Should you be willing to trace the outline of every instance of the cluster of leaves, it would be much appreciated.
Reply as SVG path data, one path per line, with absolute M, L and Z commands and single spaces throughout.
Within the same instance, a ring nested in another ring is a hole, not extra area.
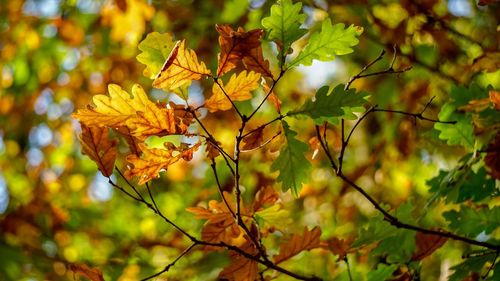
M 494 1 L 479 1 L 480 7 L 470 4 L 469 16 L 457 15 L 450 1 L 301 1 L 196 1 L 196 10 L 189 1 L 155 1 L 133 0 L 63 2 L 58 8 L 31 0 L 0 1 L 0 93 L 0 279 L 13 280 L 24 278 L 58 280 L 82 276 L 92 280 L 124 280 L 173 278 L 183 280 L 243 280 L 274 279 L 397 280 L 446 278 L 454 280 L 498 279 L 498 212 L 499 144 L 498 50 Z M 383 49 L 395 52 L 392 60 L 377 54 Z M 70 117 L 74 107 L 79 108 L 73 116 L 81 120 L 80 126 Z M 362 71 L 348 80 L 345 73 L 354 73 Z M 82 145 L 77 145 L 76 130 Z
M 100 95 L 94 96 L 94 105 L 77 111 L 73 116 L 81 121 L 83 152 L 96 162 L 103 175 L 110 177 L 114 169 L 118 142 L 108 135 L 109 130 L 122 137 L 128 145 L 126 172 L 122 174 L 127 181 L 134 179 L 141 185 L 159 177 L 160 172 L 180 160 L 190 161 L 197 150 L 202 146 L 206 148 L 207 161 L 211 161 L 214 173 L 217 180 L 216 159 L 223 158 L 234 179 L 233 194 L 225 192 L 217 179 L 221 201 L 210 200 L 208 207 L 193 207 L 186 209 L 199 219 L 206 220 L 199 240 L 187 233 L 170 220 L 165 220 L 194 242 L 181 256 L 197 245 L 204 245 L 207 251 L 229 250 L 230 263 L 219 273 L 220 278 L 231 280 L 256 280 L 264 276 L 259 264 L 298 279 L 314 280 L 318 277 L 305 277 L 282 268 L 279 264 L 306 250 L 324 247 L 345 260 L 347 250 L 380 242 L 371 255 L 382 255 L 390 266 L 380 266 L 368 278 L 382 280 L 394 275 L 400 264 L 421 260 L 439 248 L 450 238 L 482 246 L 481 242 L 457 235 L 475 236 L 480 233 L 489 234 L 496 229 L 500 222 L 491 223 L 491 216 L 463 207 L 460 212 L 452 211 L 443 214 L 457 234 L 441 231 L 435 231 L 406 224 L 413 220 L 411 203 L 400 207 L 396 216 L 390 215 L 361 188 L 342 174 L 342 158 L 352 133 L 365 116 L 378 110 L 372 108 L 354 125 L 348 137 L 344 140 L 344 121 L 359 118 L 355 113 L 363 111 L 368 94 L 360 92 L 341 84 L 331 90 L 326 86 L 319 89 L 313 100 L 282 115 L 280 99 L 272 90 L 286 72 L 299 65 L 311 65 L 313 60 L 326 61 L 333 60 L 336 56 L 351 53 L 362 32 L 361 28 L 338 23 L 333 25 L 329 18 L 323 19 L 320 32 L 312 32 L 305 46 L 293 58 L 289 59 L 293 43 L 308 32 L 301 27 L 306 17 L 301 11 L 301 4 L 283 0 L 272 6 L 270 16 L 261 20 L 267 34 L 266 40 L 274 41 L 277 47 L 277 67 L 271 68 L 268 60 L 264 58 L 261 44 L 263 29 L 246 31 L 241 27 L 236 30 L 227 25 L 218 25 L 220 51 L 214 75 L 187 45 L 186 40 L 174 41 L 171 34 L 150 33 L 139 45 L 141 52 L 136 59 L 147 66 L 143 74 L 153 80 L 152 87 L 175 93 L 184 99 L 185 104 L 151 102 L 140 85 L 133 85 L 131 96 L 117 85 L 109 85 L 109 96 Z M 380 211 L 388 222 L 402 229 L 393 231 L 388 224 L 375 219 L 374 229 L 362 230 L 359 239 L 351 246 L 342 241 L 320 242 L 321 231 L 319 227 L 299 233 L 291 234 L 290 238 L 279 244 L 280 251 L 270 259 L 262 240 L 276 232 L 287 233 L 283 227 L 290 213 L 278 204 L 279 194 L 273 189 L 274 185 L 257 187 L 255 195 L 249 208 L 245 207 L 240 184 L 241 152 L 247 150 L 264 149 L 268 143 L 273 142 L 273 150 L 280 152 L 269 169 L 279 172 L 276 181 L 281 183 L 283 193 L 290 189 L 295 197 L 299 197 L 302 185 L 308 182 L 311 164 L 305 156 L 309 146 L 296 138 L 297 134 L 285 120 L 309 116 L 317 125 L 317 139 L 330 160 L 335 172 L 345 181 L 356 189 Z M 489 107 L 490 100 L 482 101 L 484 91 L 473 85 L 470 90 L 461 88 L 452 89 L 451 102 L 444 105 L 435 126 L 440 133 L 439 137 L 452 145 L 461 145 L 472 149 L 478 146 L 473 131 L 472 114 L 486 120 L 482 126 L 487 131 L 498 118 L 497 109 Z M 483 168 L 469 178 L 460 166 L 460 172 L 441 172 L 438 178 L 432 180 L 436 196 L 450 197 L 459 190 L 456 204 L 470 199 L 477 201 L 495 196 L 495 185 Z M 203 124 L 211 114 L 233 109 L 241 124 L 236 133 L 232 155 Z M 190 83 L 207 77 L 213 81 L 212 94 L 203 104 L 194 108 L 188 101 Z M 334 161 L 326 140 L 327 123 L 342 124 L 342 149 L 338 162 Z M 269 98 L 279 116 L 249 131 L 247 126 Z M 173 135 L 199 139 L 188 143 L 175 144 L 166 141 L 163 148 L 149 148 L 145 141 L 152 136 L 161 137 Z M 262 86 L 265 96 L 248 114 L 242 113 L 235 102 L 253 99 L 253 92 Z M 132 195 L 116 184 L 110 178 L 110 182 L 136 200 L 144 203 L 161 215 L 152 195 L 153 208 L 131 184 L 138 197 Z M 264 141 L 264 132 L 275 121 L 280 121 L 281 127 L 270 140 Z M 452 277 L 482 269 L 483 263 L 480 267 L 457 269 Z M 434 120 L 423 117 L 422 113 L 398 112 L 429 121 Z M 490 90 L 491 103 L 496 106 L 497 91 Z M 477 182 L 484 186 L 481 194 L 469 188 L 477 189 Z M 485 247 L 498 251 L 498 245 L 485 243 Z M 321 136 L 318 130 L 322 123 L 326 134 Z M 398 278 L 408 278 L 413 273 L 405 272 Z M 490 214 L 498 209 L 486 208 L 481 209 Z M 470 169 L 470 160 L 478 156 L 471 156 L 465 161 Z M 207 110 L 211 113 L 202 117 L 202 110 Z M 494 175 L 496 167 L 489 167 Z M 386 73 L 395 72 L 391 67 Z M 479 227 L 478 220 L 486 229 Z

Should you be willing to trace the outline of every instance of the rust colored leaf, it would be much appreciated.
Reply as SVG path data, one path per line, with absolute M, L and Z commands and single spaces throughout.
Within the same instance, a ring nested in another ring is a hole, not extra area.
M 412 260 L 417 260 L 415 261 L 421 260 L 430 255 L 435 251 L 445 244 L 447 238 L 441 236 L 425 234 L 418 231 L 415 238 L 416 240 L 416 247 L 415 251 L 412 256 Z
M 492 90 L 490 90 L 489 93 L 489 98 L 492 103 L 493 103 L 494 107 L 496 110 L 500 110 L 500 91 Z
M 199 62 L 195 52 L 185 47 L 185 41 L 183 40 L 178 42 L 171 52 L 157 76 L 153 82 L 153 87 L 172 91 L 192 81 L 201 79 L 203 76 L 212 74 L 203 62 Z
M 320 241 L 321 229 L 318 227 L 316 227 L 311 230 L 306 229 L 305 227 L 303 235 L 295 234 L 286 242 L 280 245 L 280 251 L 278 255 L 274 256 L 275 263 L 280 263 L 292 257 L 305 250 L 310 250 L 316 248 L 320 246 Z
M 189 159 L 193 152 L 197 150 L 200 145 L 200 142 L 190 147 L 181 145 L 179 148 L 167 143 L 165 145 L 165 149 L 153 148 L 149 148 L 143 143 L 139 144 L 140 149 L 144 154 L 140 157 L 133 155 L 127 156 L 126 160 L 134 166 L 126 171 L 124 175 L 128 178 L 137 177 L 139 178 L 138 184 L 143 184 L 155 178 L 158 178 L 160 172 L 167 169 L 171 165 L 181 159 Z
M 70 271 L 71 269 L 77 277 L 76 280 L 79 280 L 79 276 L 82 276 L 91 280 L 92 281 L 104 281 L 103 275 L 101 270 L 97 268 L 92 268 L 85 264 L 71 264 L 69 267 Z
M 90 157 L 97 165 L 99 169 L 105 177 L 109 177 L 113 173 L 114 165 L 117 155 L 117 147 L 118 141 L 109 139 L 108 128 L 102 127 L 89 127 L 81 123 L 82 131 L 79 137 L 82 148 L 82 152 Z
M 263 188 L 262 188 L 256 193 L 255 198 L 253 205 L 254 212 L 262 208 L 263 206 L 268 205 L 274 204 L 279 198 L 279 193 L 275 191 L 271 185 L 269 185 Z
M 220 110 L 227 110 L 231 109 L 232 103 L 228 100 L 228 96 L 232 101 L 242 101 L 247 100 L 252 98 L 251 92 L 259 87 L 260 74 L 253 72 L 242 71 L 241 73 L 232 75 L 229 81 L 225 86 L 221 82 L 221 86 L 214 84 L 212 89 L 213 95 L 205 102 L 205 106 L 209 111 L 214 112 Z
M 245 150 L 251 150 L 256 148 L 263 144 L 263 128 L 259 128 L 259 129 L 249 135 L 243 139 L 243 144 L 242 149 Z
M 268 100 L 275 108 L 278 113 L 281 113 L 281 105 L 282 103 L 278 96 L 276 95 L 274 91 L 272 91 L 268 98 Z M 263 88 L 266 94 L 267 93 L 271 90 L 268 84 L 264 82 L 263 87 Z
M 489 144 L 487 149 L 488 153 L 487 152 L 485 159 L 484 157 L 484 161 L 488 169 L 489 174 L 496 178 L 496 179 L 500 180 L 500 132 L 498 132 L 494 139 Z
M 266 76 L 272 79 L 273 79 L 273 76 L 269 68 L 269 61 L 265 59 L 264 58 L 262 52 L 262 47 L 260 46 L 257 48 L 251 49 L 243 58 L 243 62 L 245 66 L 246 69 L 252 71 L 259 73 L 263 76 Z
M 219 43 L 221 48 L 221 52 L 219 56 L 217 74 L 218 78 L 227 72 L 235 68 L 245 56 L 249 56 L 252 49 L 257 49 L 260 45 L 260 39 L 263 33 L 263 29 L 256 29 L 245 32 L 243 28 L 239 27 L 236 32 L 229 25 L 216 25 L 216 29 L 220 35 L 219 38 Z
M 338 261 L 345 259 L 346 255 L 348 254 L 351 247 L 352 241 L 341 239 L 335 237 L 327 241 L 327 247 L 333 254 L 338 255 Z
M 220 153 L 219 151 L 213 143 L 209 141 L 207 141 L 206 144 L 206 148 L 207 156 L 209 159 L 213 159 L 219 155 Z M 219 142 L 218 144 L 220 144 Z
M 114 130 L 119 133 L 125 140 L 127 144 L 129 147 L 131 153 L 137 155 L 138 157 L 141 153 L 140 146 L 139 148 L 139 144 L 142 141 L 132 135 L 132 133 L 128 127 L 124 126 L 119 127 Z
M 220 274 L 218 278 L 234 281 L 253 281 L 258 280 L 259 275 L 258 264 L 256 261 L 247 258 L 231 250 L 229 254 L 231 262 Z M 252 244 L 248 242 L 240 248 L 250 255 L 255 256 L 258 252 Z

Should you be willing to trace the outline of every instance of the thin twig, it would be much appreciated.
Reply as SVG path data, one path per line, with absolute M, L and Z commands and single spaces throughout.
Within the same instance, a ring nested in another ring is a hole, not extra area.
M 234 219 L 237 219 L 236 215 L 232 209 L 224 195 L 222 187 L 220 183 L 218 175 L 216 169 L 216 163 L 214 159 L 211 159 L 211 165 L 210 165 L 214 174 L 215 179 L 217 184 L 218 190 L 222 199 L 229 211 L 232 215 Z
M 262 148 L 268 144 L 281 134 L 281 131 L 279 131 L 269 139 L 260 145 L 254 148 L 246 150 L 241 150 L 242 153 L 245 153 L 254 151 Z
M 181 253 L 177 258 L 167 265 L 164 269 L 159 272 L 140 280 L 143 281 L 149 280 L 151 279 L 159 276 L 164 273 L 169 271 L 169 269 L 175 265 L 177 261 L 181 259 L 181 258 L 192 250 L 198 243 L 196 243 L 196 242 L 192 244 L 182 252 Z
M 282 77 L 285 72 L 286 71 L 281 70 L 279 75 L 276 79 L 275 81 L 273 78 L 273 83 L 270 88 L 267 94 L 253 112 L 248 116 L 247 121 L 248 121 L 259 111 L 261 107 L 271 94 L 275 86 Z
M 344 258 L 344 262 L 346 263 L 348 275 L 350 281 L 354 281 L 353 280 L 351 273 L 350 266 L 347 256 L 347 254 Z

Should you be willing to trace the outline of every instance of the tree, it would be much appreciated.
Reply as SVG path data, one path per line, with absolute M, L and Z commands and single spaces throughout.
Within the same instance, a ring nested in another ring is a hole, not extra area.
M 55 15 L 37 14 L 36 2 L 13 2 L 5 6 L 3 59 L 16 58 L 4 65 L 2 108 L 12 127 L 2 131 L 4 147 L 0 162 L 11 202 L 2 219 L 2 253 L 8 255 L 0 272 L 9 281 L 23 276 L 53 279 L 84 277 L 91 280 L 208 279 L 239 280 L 433 280 L 441 277 L 450 280 L 497 280 L 498 268 L 500 210 L 498 205 L 499 143 L 498 43 L 494 36 L 496 19 L 492 11 L 497 4 L 488 2 L 469 3 L 468 9 L 457 9 L 457 2 L 413 1 L 374 3 L 335 3 L 282 0 L 271 3 L 200 1 L 196 11 L 178 1 L 152 5 L 136 0 L 56 6 Z M 46 115 L 47 122 L 25 130 L 24 118 Z M 101 175 L 95 175 L 87 196 L 83 190 L 97 167 Z M 77 132 L 84 157 L 73 143 L 72 131 Z M 77 106 L 72 115 L 81 125 L 70 126 L 73 102 Z M 59 61 L 61 67 L 47 68 L 46 61 Z M 14 43 L 22 38 L 26 43 L 17 50 Z M 19 110 L 28 104 L 34 114 Z M 32 99 L 16 98 L 19 91 Z M 118 191 L 109 202 L 111 189 Z M 30 129 L 28 146 L 23 142 Z M 26 160 L 18 156 L 25 150 Z M 58 48 L 65 54 L 59 59 Z

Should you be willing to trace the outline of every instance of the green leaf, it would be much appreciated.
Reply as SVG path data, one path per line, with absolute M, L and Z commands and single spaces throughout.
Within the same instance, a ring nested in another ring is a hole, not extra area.
M 454 106 L 459 107 L 468 104 L 472 100 L 477 100 L 489 97 L 488 96 L 488 89 L 481 89 L 476 83 L 472 83 L 468 88 L 461 86 L 453 85 L 451 89 L 450 96 L 453 102 L 451 102 Z
M 458 233 L 474 237 L 484 232 L 487 235 L 496 230 L 500 225 L 500 206 L 497 206 L 490 209 L 486 207 L 478 209 L 462 206 L 458 212 L 454 210 L 443 213 L 443 217 L 450 222 L 450 228 Z
M 265 209 L 255 212 L 255 216 L 260 225 L 266 224 L 273 227 L 277 227 L 279 229 L 283 229 L 289 226 L 292 221 L 289 211 L 285 209 L 281 209 L 281 205 L 275 204 Z
M 360 228 L 358 237 L 352 246 L 354 248 L 365 245 L 368 245 L 381 240 L 393 234 L 394 229 L 389 223 L 384 220 L 382 215 L 378 215 L 375 217 L 370 219 L 369 223 L 367 228 Z
M 304 157 L 304 153 L 308 150 L 308 145 L 296 139 L 295 137 L 297 133 L 289 128 L 288 122 L 282 121 L 284 133 L 287 143 L 280 151 L 280 155 L 273 163 L 271 167 L 271 172 L 279 171 L 278 181 L 282 183 L 283 192 L 291 189 L 294 196 L 297 197 L 302 186 L 302 183 L 306 182 L 309 176 L 309 171 L 311 168 L 310 162 Z
M 375 255 L 381 255 L 386 256 L 387 262 L 392 263 L 405 263 L 411 260 L 412 255 L 415 250 L 416 246 L 415 242 L 415 238 L 416 232 L 402 229 L 393 230 L 392 233 L 396 234 L 382 240 L 376 249 L 372 253 Z
M 472 273 L 475 272 L 482 276 L 482 270 L 486 263 L 492 262 L 495 257 L 495 253 L 490 254 L 475 256 L 469 258 L 463 262 L 450 268 L 455 272 L 447 279 L 450 281 L 461 281 L 463 280 Z
M 366 99 L 368 95 L 366 92 L 358 92 L 354 89 L 344 90 L 345 85 L 341 84 L 333 89 L 329 94 L 329 86 L 325 86 L 316 91 L 315 100 L 306 102 L 302 108 L 288 113 L 289 116 L 300 115 L 307 115 L 319 123 L 329 120 L 333 118 L 341 117 L 349 119 L 356 118 L 353 112 L 358 112 L 363 110 L 362 105 L 366 103 Z
M 444 104 L 438 116 L 440 120 L 445 121 L 457 121 L 457 124 L 451 124 L 437 123 L 433 126 L 436 130 L 440 131 L 439 138 L 446 141 L 450 145 L 461 145 L 470 148 L 474 148 L 474 140 L 472 120 L 471 121 L 470 117 L 463 114 L 456 113 L 456 107 L 449 103 Z
M 398 267 L 397 265 L 391 265 L 379 264 L 376 270 L 368 273 L 368 281 L 383 281 L 388 279 L 391 278 L 393 273 Z
M 268 34 L 268 39 L 276 41 L 281 50 L 279 55 L 280 65 L 281 67 L 285 60 L 285 56 L 290 52 L 291 44 L 308 32 L 307 30 L 299 28 L 303 24 L 307 16 L 301 12 L 302 4 L 300 2 L 293 4 L 291 0 L 281 0 L 272 6 L 270 16 L 263 19 L 262 24 Z
M 346 29 L 343 23 L 332 25 L 330 19 L 325 19 L 322 24 L 322 29 L 320 33 L 315 33 L 311 36 L 307 45 L 292 62 L 290 62 L 289 67 L 296 66 L 301 64 L 306 66 L 311 65 L 314 59 L 322 61 L 330 61 L 334 59 L 336 55 L 342 55 L 351 53 L 353 51 L 352 47 L 358 44 L 360 42 L 357 38 L 362 32 L 362 28 L 352 25 L 347 28 Z
M 139 50 L 142 52 L 136 57 L 138 61 L 147 66 L 143 73 L 147 78 L 153 79 L 158 74 L 169 55 L 175 44 L 175 42 L 170 34 L 168 33 L 161 34 L 157 32 L 153 32 L 148 34 L 146 38 L 138 45 Z

